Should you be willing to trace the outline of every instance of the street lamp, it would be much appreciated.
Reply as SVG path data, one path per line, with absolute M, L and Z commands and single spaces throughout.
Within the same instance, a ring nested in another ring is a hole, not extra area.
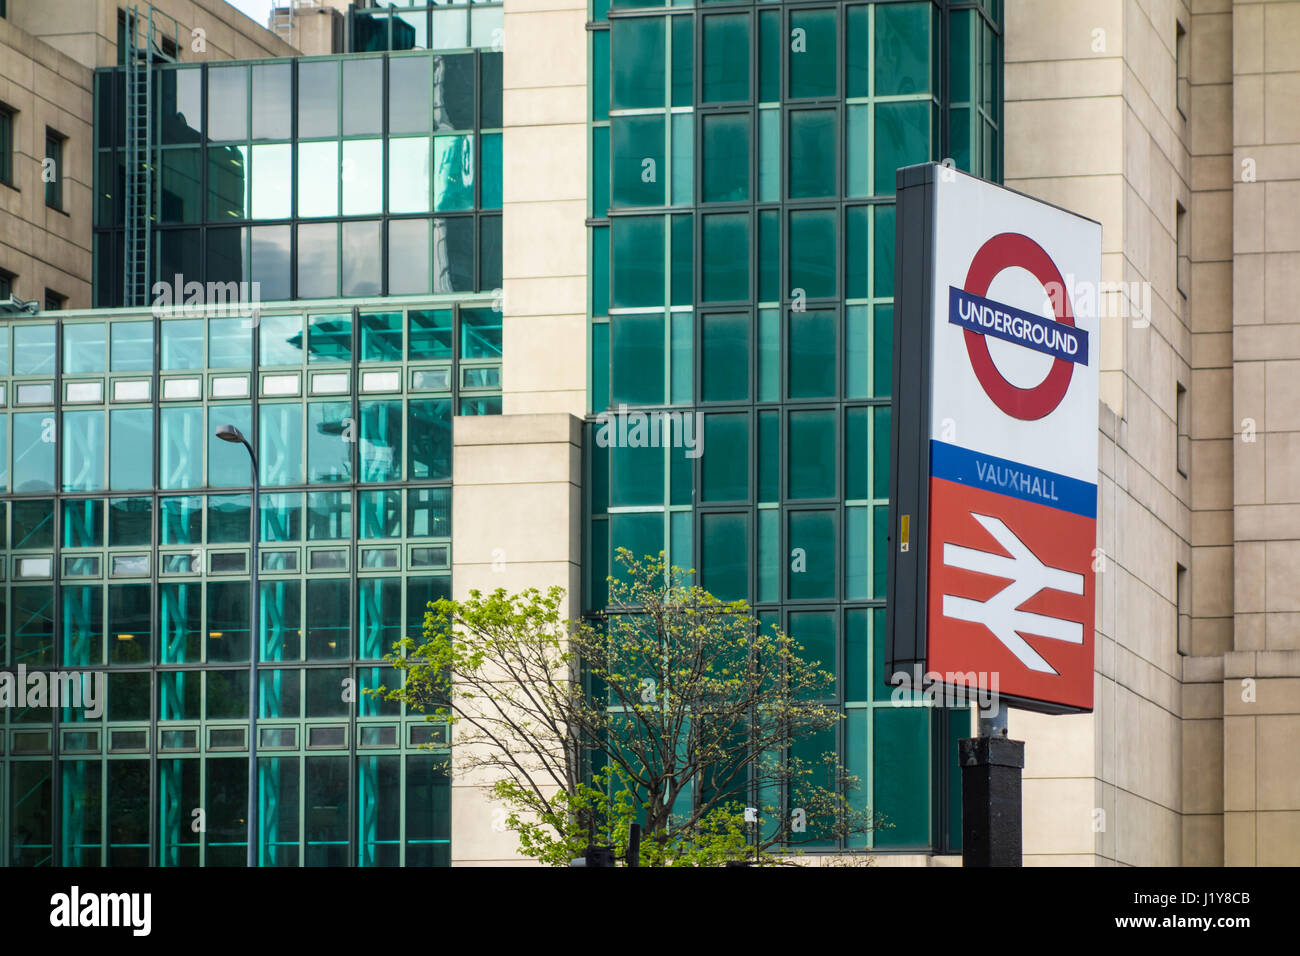
M 215 436 L 225 441 L 242 444 L 248 451 L 252 465 L 252 489 L 251 512 L 253 521 L 251 559 L 251 587 L 249 729 L 248 799 L 247 820 L 247 867 L 258 866 L 258 844 L 257 729 L 259 640 L 258 627 L 259 591 L 258 579 L 259 559 L 257 544 L 260 536 L 259 520 L 260 514 L 259 476 L 257 458 L 250 444 L 239 429 L 233 425 L 226 424 L 216 427 Z

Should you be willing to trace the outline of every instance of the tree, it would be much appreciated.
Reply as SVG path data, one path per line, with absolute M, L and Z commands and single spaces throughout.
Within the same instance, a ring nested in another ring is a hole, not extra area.
M 620 548 L 606 612 L 593 619 L 565 621 L 561 614 L 564 590 L 471 593 L 468 601 L 438 600 L 426 615 L 422 642 L 400 641 L 388 661 L 406 674 L 403 687 L 383 693 L 454 727 L 457 772 L 489 777 L 524 854 L 554 865 L 565 865 L 592 843 L 624 848 L 632 821 L 643 824 L 642 865 L 710 865 L 741 858 L 776 863 L 789 857 L 772 851 L 863 834 L 876 823 L 853 796 L 858 784 L 830 753 L 799 754 L 842 719 L 837 707 L 819 701 L 833 695 L 834 677 L 817 662 L 804 660 L 802 647 L 777 628 L 762 628 L 746 602 L 720 600 L 689 581 L 694 572 L 666 567 L 662 555 L 639 560 Z

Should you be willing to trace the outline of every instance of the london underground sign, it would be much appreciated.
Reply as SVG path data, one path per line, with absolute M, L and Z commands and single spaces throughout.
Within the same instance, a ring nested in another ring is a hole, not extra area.
M 887 672 L 949 685 L 969 685 L 981 675 L 993 675 L 1003 701 L 1048 713 L 1092 710 L 1097 478 L 1098 325 L 1096 288 L 1100 278 L 1100 224 L 1048 204 L 932 163 L 899 170 L 896 252 L 893 458 Z

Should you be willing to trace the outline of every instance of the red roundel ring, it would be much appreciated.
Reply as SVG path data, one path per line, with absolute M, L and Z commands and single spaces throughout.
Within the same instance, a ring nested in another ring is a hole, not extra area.
M 1017 419 L 1031 421 L 1043 418 L 1057 408 L 1068 390 L 1075 364 L 1056 357 L 1044 381 L 1031 388 L 1020 388 L 1007 381 L 993 361 L 984 335 L 970 330 L 964 330 L 965 343 L 973 370 L 984 391 L 1000 410 Z M 1018 266 L 1028 271 L 1049 291 L 1053 288 L 1062 290 L 1059 296 L 1048 295 L 1056 306 L 1055 318 L 1059 322 L 1073 327 L 1075 323 L 1068 296 L 1058 269 L 1043 248 L 1023 234 L 1003 233 L 988 239 L 976 253 L 969 268 L 964 287 L 965 292 L 984 297 L 995 277 L 1007 268 Z

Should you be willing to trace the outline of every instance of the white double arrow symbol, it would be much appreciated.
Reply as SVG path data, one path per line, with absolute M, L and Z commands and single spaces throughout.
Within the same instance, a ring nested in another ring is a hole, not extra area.
M 943 560 L 945 565 L 1011 580 L 1010 584 L 986 601 L 982 602 L 947 594 L 943 594 L 943 615 L 948 618 L 985 625 L 1029 670 L 1054 674 L 1058 672 L 1017 633 L 1022 632 L 1075 644 L 1083 643 L 1083 627 L 1079 622 L 1018 610 L 1020 606 L 1040 591 L 1050 589 L 1073 594 L 1084 594 L 1084 575 L 1047 566 L 998 518 L 971 513 L 1012 557 L 977 550 L 949 543 L 944 543 Z

